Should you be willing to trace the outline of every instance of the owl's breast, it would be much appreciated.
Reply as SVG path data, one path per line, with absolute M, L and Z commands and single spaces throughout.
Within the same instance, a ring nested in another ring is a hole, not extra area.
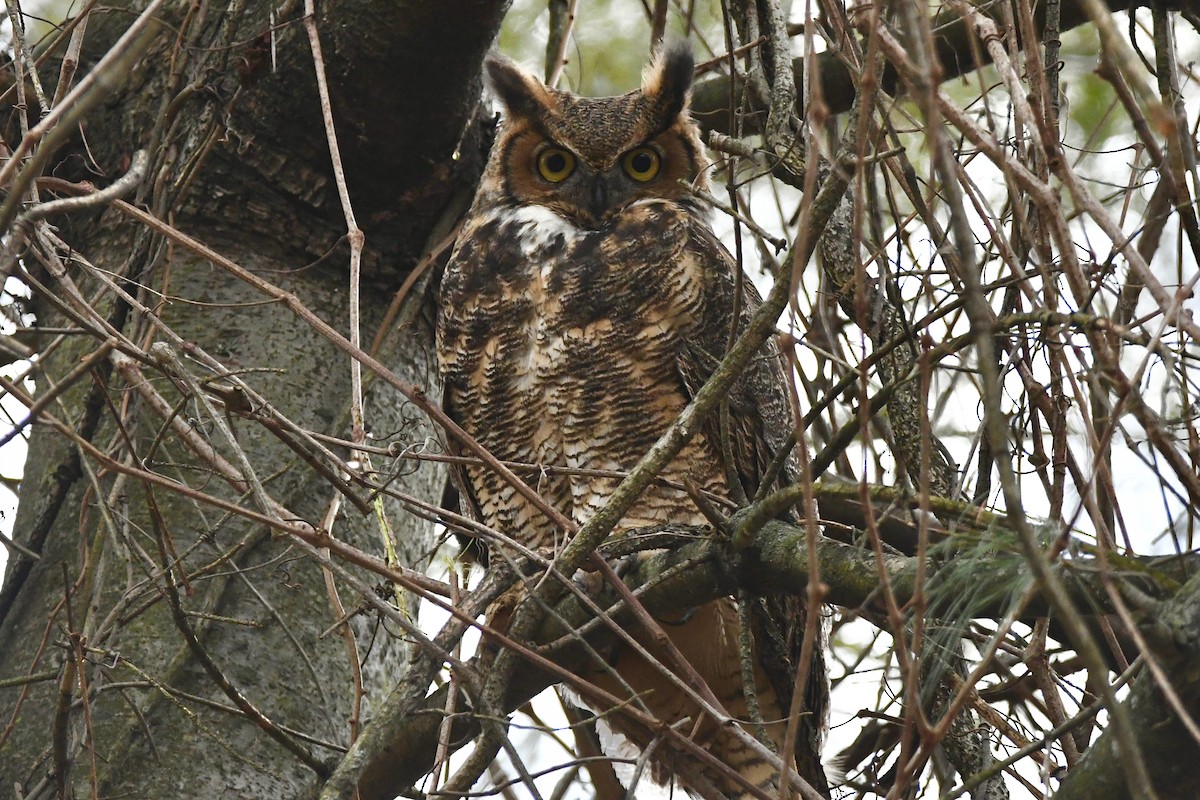
M 443 281 L 439 322 L 439 356 L 451 388 L 490 386 L 489 397 L 502 388 L 505 402 L 566 385 L 638 377 L 640 384 L 652 376 L 634 373 L 674 369 L 677 353 L 705 317 L 705 294 L 713 277 L 688 246 L 689 226 L 688 213 L 665 201 L 638 202 L 599 229 L 582 228 L 546 207 L 536 206 L 497 210 L 473 220 L 464 231 Z
M 443 281 L 437 345 L 446 383 L 447 410 L 500 459 L 562 466 L 577 470 L 629 470 L 685 407 L 687 398 L 678 370 L 679 353 L 705 316 L 705 294 L 712 277 L 690 247 L 686 213 L 662 201 L 635 205 L 599 229 L 580 228 L 549 209 L 535 206 L 496 212 L 473 221 L 464 232 Z M 573 475 L 555 489 L 566 511 L 582 521 L 611 490 L 610 479 Z

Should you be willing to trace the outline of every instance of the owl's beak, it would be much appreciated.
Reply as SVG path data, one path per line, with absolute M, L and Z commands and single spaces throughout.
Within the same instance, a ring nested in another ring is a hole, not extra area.
M 609 193 L 605 176 L 601 175 L 597 175 L 593 180 L 591 188 L 589 210 L 593 218 L 597 220 L 602 220 L 608 211 Z

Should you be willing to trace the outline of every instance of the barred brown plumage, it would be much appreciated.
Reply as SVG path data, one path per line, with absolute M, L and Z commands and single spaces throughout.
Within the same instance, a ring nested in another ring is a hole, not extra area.
M 658 439 L 721 360 L 733 331 L 742 328 L 760 301 L 750 282 L 736 283 L 734 261 L 710 229 L 701 204 L 686 184 L 705 190 L 707 163 L 696 126 L 685 109 L 693 65 L 689 48 L 678 44 L 663 49 L 645 75 L 642 88 L 618 97 L 592 99 L 550 89 L 505 59 L 488 60 L 491 82 L 506 111 L 479 190 L 441 284 L 437 352 L 445 381 L 445 410 L 498 458 L 589 472 L 547 471 L 535 485 L 544 498 L 581 525 L 603 505 L 619 481 L 596 471 L 627 472 Z M 732 465 L 725 464 L 718 414 L 688 443 L 621 521 L 614 534 L 663 523 L 707 524 L 683 484 L 726 498 L 755 494 L 767 464 L 793 429 L 780 354 L 772 341 L 749 366 L 728 397 Z M 736 603 L 727 597 L 697 609 L 681 624 L 668 626 L 669 636 L 734 718 L 749 719 L 740 667 Z M 771 597 L 757 607 L 755 688 L 770 737 L 780 750 L 793 686 L 792 667 L 806 619 L 803 604 Z M 459 470 L 460 494 L 480 521 L 529 547 L 553 551 L 565 535 L 508 484 L 481 465 Z M 598 665 L 588 679 L 621 698 L 632 689 L 645 709 L 667 722 L 704 717 L 698 706 L 655 666 L 631 651 L 617 651 L 610 660 L 615 676 Z M 811 666 L 795 762 L 801 775 L 823 793 L 829 793 L 819 759 L 827 692 L 822 645 Z M 744 743 L 709 720 L 686 730 L 754 785 L 773 790 L 779 773 Z M 698 765 L 674 777 L 686 788 L 706 782 L 728 797 L 745 796 L 736 783 Z M 605 718 L 625 737 L 644 747 L 652 736 L 616 711 Z

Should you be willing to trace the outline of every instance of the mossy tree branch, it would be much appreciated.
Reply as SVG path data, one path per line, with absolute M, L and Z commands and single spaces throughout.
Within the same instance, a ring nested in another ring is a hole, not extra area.
M 668 617 L 743 588 L 762 594 L 805 594 L 810 575 L 805 530 L 771 519 L 758 530 L 751 546 L 737 553 L 728 539 L 707 529 L 671 527 L 631 533 L 626 539 L 654 549 L 671 547 L 646 559 L 626 580 L 646 608 L 657 616 Z M 1172 607 L 1181 603 L 1200 574 L 1200 560 L 1196 556 L 1166 559 L 1143 557 L 1124 559 L 1118 572 L 1087 556 L 1058 563 L 1054 570 L 1077 604 L 1105 614 L 1113 610 L 1104 587 L 1109 580 L 1146 599 Z M 409 697 L 393 739 L 371 755 L 390 768 L 371 771 L 371 780 L 355 787 L 363 800 L 388 799 L 420 779 L 432 765 L 446 698 L 445 688 L 423 698 L 404 685 L 395 690 Z M 541 691 L 579 669 L 584 660 L 584 648 L 567 644 L 572 631 L 588 625 L 592 646 L 601 648 L 608 634 L 575 596 L 558 603 L 536 634 L 531 647 L 549 657 L 563 670 L 557 676 L 535 668 L 515 671 L 506 700 L 508 710 L 515 710 Z M 817 555 L 828 601 L 847 608 L 881 612 L 879 565 L 870 550 L 822 537 Z M 972 562 L 966 566 L 981 602 L 971 612 L 977 618 L 1000 618 L 1011 611 L 1011 600 L 1030 585 L 1023 555 L 1016 551 L 1015 534 L 992 525 L 989 538 L 1012 541 L 1013 551 L 964 554 Z M 904 604 L 914 596 L 920 566 L 913 556 L 887 555 L 882 563 L 897 601 Z M 453 724 L 452 740 L 460 747 L 478 733 L 477 724 L 465 712 Z M 619 624 L 627 619 L 611 589 L 592 598 Z M 1048 613 L 1048 603 L 1037 594 L 1021 614 L 1031 620 Z M 1188 689 L 1200 697 L 1200 651 L 1192 657 Z M 1200 620 L 1172 631 L 1191 631 L 1195 641 L 1200 639 Z M 1167 750 L 1147 750 L 1147 759 L 1166 758 Z M 963 545 L 971 548 L 980 538 L 972 533 Z M 612 545 L 619 552 L 623 542 Z
M 945 10 L 933 19 L 935 53 L 942 69 L 941 79 L 949 81 L 990 63 L 990 56 L 974 44 L 971 24 L 952 10 Z M 823 98 L 831 113 L 840 113 L 849 110 L 856 96 L 859 77 L 853 74 L 835 50 L 827 50 L 817 56 L 816 61 Z M 721 76 L 700 81 L 693 90 L 692 111 L 707 128 L 729 134 L 729 77 Z M 1088 23 L 1091 19 L 1080 0 L 1065 0 L 1060 4 L 1059 30 L 1064 32 Z M 893 95 L 899 90 L 900 82 L 897 71 L 889 65 L 884 68 L 880 86 L 886 92 Z M 978 3 L 980 11 L 993 18 L 1003 31 L 1005 26 L 1001 4 Z M 1104 5 L 1112 12 L 1126 11 L 1134 4 L 1129 0 L 1105 0 Z M 1045 24 L 1046 3 L 1034 5 L 1034 21 L 1039 31 Z M 748 130 L 766 124 L 766 108 L 746 120 Z M 792 60 L 796 85 L 803 85 L 804 73 L 803 57 Z M 1172 0 L 1164 5 L 1168 11 L 1193 9 L 1195 4 L 1185 0 Z M 1021 42 L 1019 29 L 1016 41 Z

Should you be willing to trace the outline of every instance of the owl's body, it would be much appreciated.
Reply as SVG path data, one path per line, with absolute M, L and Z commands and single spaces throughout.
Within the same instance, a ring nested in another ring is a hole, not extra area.
M 706 163 L 696 129 L 684 109 L 692 71 L 689 52 L 667 50 L 648 73 L 642 90 L 615 98 L 588 99 L 550 90 L 506 61 L 489 61 L 490 77 L 508 112 L 477 195 L 443 280 L 437 338 L 447 411 L 463 428 L 501 460 L 536 464 L 549 468 L 529 481 L 550 504 L 582 526 L 602 506 L 620 481 L 610 473 L 627 473 L 678 416 L 726 352 L 732 330 L 742 328 L 759 300 L 751 288 L 738 289 L 732 259 L 710 230 L 699 204 L 683 181 L 703 186 Z M 728 436 L 734 464 L 726 464 L 718 414 L 694 436 L 620 522 L 613 534 L 656 524 L 707 524 L 684 485 L 730 499 L 732 479 L 752 495 L 763 470 L 792 428 L 778 352 L 772 343 L 755 359 L 729 396 Z M 684 623 L 667 627 L 672 639 L 735 718 L 747 719 L 738 651 L 736 606 L 721 599 L 695 611 Z M 462 494 L 483 523 L 531 548 L 554 551 L 566 535 L 502 479 L 482 466 L 465 466 L 459 474 Z M 668 722 L 704 716 L 672 683 L 633 652 L 617 652 L 611 664 L 655 716 Z M 757 786 L 772 787 L 778 774 L 735 738 L 707 724 L 693 733 L 702 744 Z M 788 679 L 758 668 L 755 683 L 766 721 L 787 718 Z M 801 773 L 824 792 L 814 720 L 824 709 L 809 707 L 797 749 Z M 745 790 L 697 765 L 682 785 L 728 797 L 741 797 Z M 791 603 L 796 615 L 773 626 L 776 641 L 803 630 L 803 610 Z M 823 702 L 824 672 L 820 662 L 811 670 L 809 706 Z M 616 714 L 611 726 L 644 747 L 650 736 Z M 620 697 L 630 692 L 597 664 L 593 681 Z M 783 724 L 767 726 L 777 745 L 783 744 Z
M 700 362 L 705 335 L 727 336 L 732 294 L 731 276 L 712 271 L 708 264 L 720 247 L 687 209 L 672 203 L 648 199 L 598 230 L 580 229 L 544 208 L 494 209 L 467 223 L 455 263 L 480 269 L 449 276 L 443 296 L 442 350 L 452 414 L 493 453 L 506 453 L 513 460 L 578 470 L 628 471 L 688 403 L 690 389 L 680 373 L 690 361 Z M 468 482 L 483 518 L 532 547 L 553 547 L 560 532 L 500 478 L 483 467 L 467 467 Z M 551 472 L 538 480 L 538 490 L 556 507 L 581 525 L 604 503 L 618 479 L 587 474 Z M 684 478 L 717 495 L 727 495 L 720 451 L 701 433 L 692 439 L 662 476 L 681 488 Z M 686 491 L 653 485 L 620 524 L 625 529 L 669 522 L 705 524 Z M 699 381 L 703 364 L 691 367 Z

